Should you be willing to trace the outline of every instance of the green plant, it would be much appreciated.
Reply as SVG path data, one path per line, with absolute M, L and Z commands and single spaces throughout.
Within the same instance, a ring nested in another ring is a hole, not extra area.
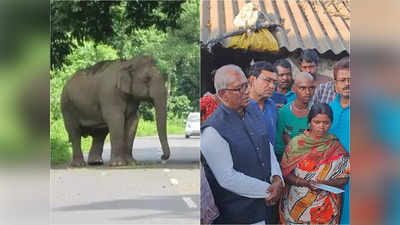
M 173 117 L 182 118 L 186 118 L 190 111 L 191 113 L 192 108 L 190 105 L 190 101 L 187 96 L 183 95 L 181 96 L 170 96 L 168 99 L 168 119 L 172 119 Z
M 68 136 L 64 128 L 63 122 L 62 120 L 59 120 L 55 121 L 51 121 L 50 134 L 51 158 L 51 164 L 56 164 L 65 163 L 71 160 L 72 154 L 71 145 L 68 141 Z
M 140 115 L 144 120 L 149 121 L 154 121 L 155 116 L 155 112 L 154 108 L 152 104 L 147 102 L 142 102 L 139 107 L 139 111 Z

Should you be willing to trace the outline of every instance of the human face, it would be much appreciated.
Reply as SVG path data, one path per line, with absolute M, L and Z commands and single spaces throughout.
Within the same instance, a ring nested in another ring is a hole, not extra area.
M 276 68 L 278 73 L 278 83 L 279 87 L 283 89 L 287 89 L 291 87 L 290 86 L 292 82 L 292 74 L 290 69 L 281 66 L 277 66 Z
M 256 95 L 262 98 L 270 98 L 273 94 L 274 90 L 277 83 L 277 74 L 273 72 L 262 70 L 260 74 L 257 78 L 253 79 L 252 80 L 252 87 L 251 87 Z
M 300 65 L 300 71 L 303 72 L 307 72 L 314 76 L 316 73 L 316 64 L 313 62 L 307 62 L 303 60 Z
M 310 132 L 312 136 L 320 138 L 321 137 L 323 137 L 327 135 L 329 130 L 331 126 L 331 122 L 332 122 L 328 116 L 329 115 L 323 114 L 317 114 L 311 121 L 309 125 L 310 125 Z
M 335 85 L 335 89 L 337 93 L 346 98 L 349 98 L 350 96 L 350 89 L 351 81 L 350 70 L 348 69 L 341 69 L 343 70 L 338 70 L 336 74 Z
M 234 80 L 230 83 L 226 89 L 220 90 L 220 95 L 222 98 L 226 106 L 236 111 L 241 112 L 249 103 L 249 95 L 248 82 L 246 78 L 238 73 L 234 73 L 232 76 Z
M 315 89 L 315 86 L 313 82 L 307 79 L 304 79 L 306 80 L 296 82 L 293 87 L 293 90 L 296 94 L 296 99 L 303 103 L 307 103 L 308 104 L 312 97 Z

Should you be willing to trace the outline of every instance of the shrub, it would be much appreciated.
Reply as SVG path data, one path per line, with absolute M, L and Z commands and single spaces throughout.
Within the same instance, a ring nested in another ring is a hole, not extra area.
M 154 121 L 155 116 L 155 112 L 154 108 L 152 104 L 147 102 L 141 102 L 140 106 L 139 107 L 140 116 L 145 120 L 148 121 Z
M 183 95 L 179 96 L 170 96 L 168 99 L 168 119 L 172 119 L 172 117 L 181 118 L 186 118 L 189 113 L 191 112 L 192 108 L 190 105 L 190 101 L 186 95 Z
M 71 145 L 68 140 L 68 135 L 64 128 L 63 120 L 58 120 L 56 121 L 52 121 L 50 129 L 50 135 L 51 157 L 51 162 L 52 164 L 56 164 L 65 163 L 71 160 L 72 154 L 72 149 Z

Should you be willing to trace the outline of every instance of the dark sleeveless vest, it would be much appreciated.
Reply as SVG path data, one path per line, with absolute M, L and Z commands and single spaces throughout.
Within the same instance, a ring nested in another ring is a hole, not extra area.
M 241 118 L 239 114 L 222 104 L 220 105 L 202 126 L 201 130 L 209 126 L 214 128 L 229 144 L 233 162 L 233 167 L 236 171 L 241 172 L 248 176 L 264 181 L 269 182 L 271 173 L 270 156 L 269 139 L 265 122 L 261 115 L 253 107 L 249 106 L 245 108 L 244 118 Z M 266 219 L 266 207 L 263 198 L 255 199 L 238 195 L 220 186 L 204 158 L 203 159 L 205 173 L 213 193 L 216 204 L 220 212 L 220 216 L 213 222 L 217 224 L 249 224 L 261 221 Z

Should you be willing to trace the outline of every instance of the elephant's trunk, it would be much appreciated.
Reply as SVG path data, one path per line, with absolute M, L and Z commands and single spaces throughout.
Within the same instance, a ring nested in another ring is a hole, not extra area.
M 162 157 L 160 159 L 165 160 L 169 159 L 170 155 L 170 151 L 168 142 L 167 137 L 167 129 L 166 125 L 167 121 L 167 93 L 165 89 L 165 94 L 162 96 L 158 96 L 158 98 L 153 99 L 154 104 L 155 108 L 156 114 L 157 129 L 160 142 L 162 147 L 163 153 Z

